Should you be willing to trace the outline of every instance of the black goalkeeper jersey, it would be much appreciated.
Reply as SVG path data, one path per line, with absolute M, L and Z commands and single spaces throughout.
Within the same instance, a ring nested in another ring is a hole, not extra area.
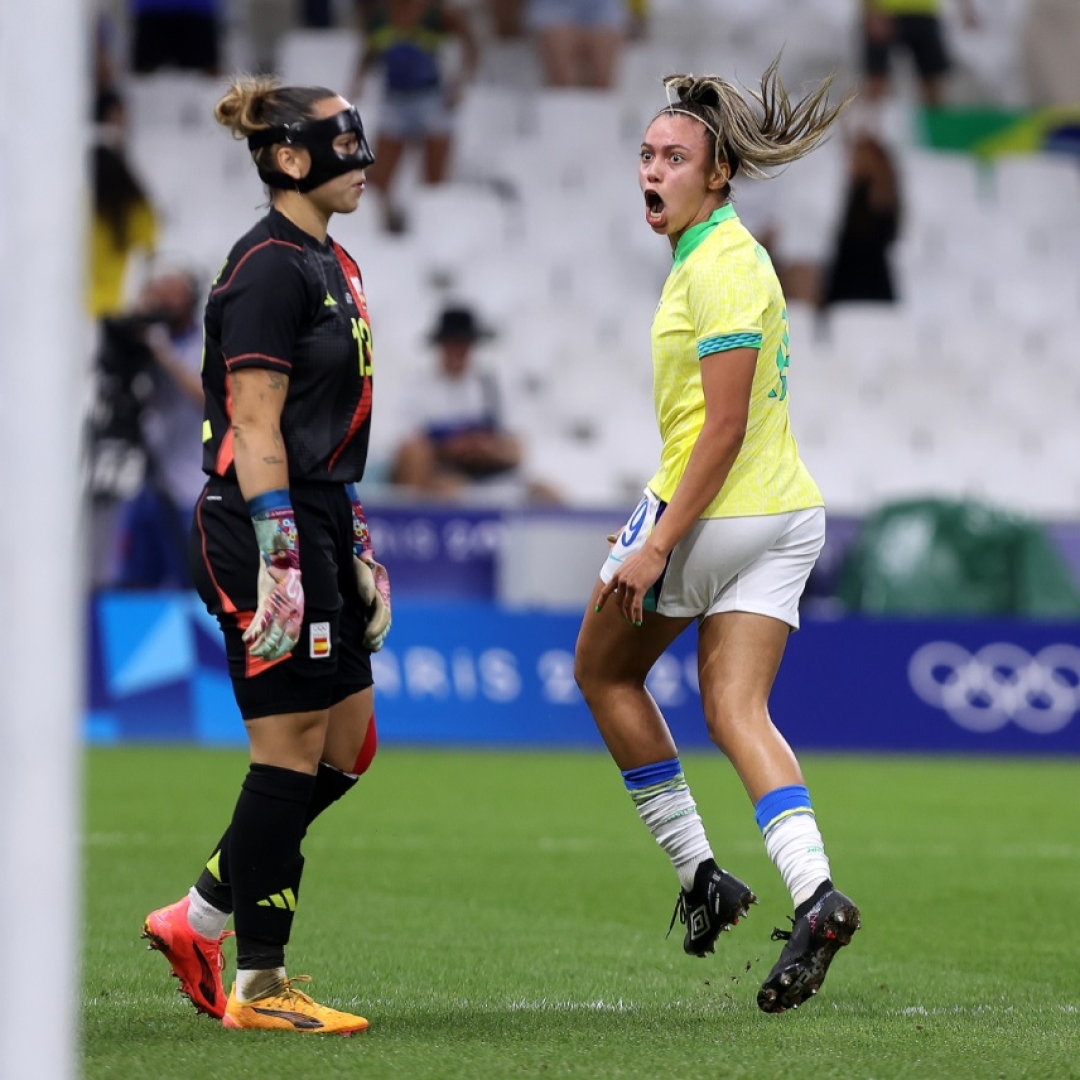
M 348 254 L 330 238 L 323 244 L 273 209 L 236 243 L 211 289 L 205 316 L 205 347 L 202 378 L 205 392 L 204 472 L 235 480 L 228 373 L 253 366 L 286 373 L 290 381 L 280 423 L 292 480 L 354 482 L 362 479 L 368 451 L 372 394 L 372 335 L 359 270 Z

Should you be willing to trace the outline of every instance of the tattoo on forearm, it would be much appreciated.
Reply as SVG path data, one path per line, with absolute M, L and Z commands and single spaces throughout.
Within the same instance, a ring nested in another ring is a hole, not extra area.
M 272 390 L 278 391 L 287 389 L 288 383 L 288 378 L 280 373 L 269 372 L 269 385 Z
M 285 459 L 275 455 L 269 455 L 262 458 L 263 463 L 269 465 L 281 465 L 285 464 Z

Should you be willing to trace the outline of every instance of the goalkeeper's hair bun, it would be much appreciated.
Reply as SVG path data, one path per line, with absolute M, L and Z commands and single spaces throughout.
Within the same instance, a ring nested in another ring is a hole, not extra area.
M 318 102 L 338 96 L 333 90 L 319 86 L 282 86 L 277 76 L 240 74 L 234 77 L 226 91 L 215 106 L 214 115 L 218 123 L 230 130 L 236 139 L 244 139 L 258 131 L 313 119 L 315 115 L 314 107 Z M 259 168 L 273 169 L 273 146 L 264 146 L 252 154 Z
M 214 114 L 218 123 L 230 129 L 236 139 L 243 139 L 257 131 L 312 119 L 315 115 L 314 106 L 320 101 L 336 97 L 335 91 L 321 86 L 283 86 L 275 75 L 236 75 L 215 107 Z

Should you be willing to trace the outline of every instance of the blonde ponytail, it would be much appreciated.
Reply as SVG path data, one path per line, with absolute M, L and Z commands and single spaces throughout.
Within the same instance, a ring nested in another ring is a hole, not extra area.
M 670 103 L 657 114 L 687 115 L 702 123 L 711 137 L 715 165 L 727 163 L 733 176 L 740 166 L 749 177 L 765 178 L 768 169 L 788 164 L 808 154 L 823 141 L 835 120 L 854 98 L 850 94 L 833 106 L 828 103 L 828 94 L 834 78 L 828 76 L 812 93 L 793 103 L 778 75 L 778 56 L 763 73 L 759 92 L 747 91 L 759 108 L 755 110 L 736 86 L 719 76 L 669 75 L 663 81 Z

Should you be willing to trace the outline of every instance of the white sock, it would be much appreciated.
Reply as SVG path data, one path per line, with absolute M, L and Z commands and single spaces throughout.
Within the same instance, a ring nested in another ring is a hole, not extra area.
M 765 838 L 766 851 L 779 871 L 790 893 L 795 907 L 809 899 L 820 884 L 831 876 L 829 861 L 824 850 L 823 841 L 814 816 L 809 813 L 797 813 L 781 819 L 769 829 Z
M 686 891 L 692 887 L 696 870 L 702 862 L 714 856 L 689 788 L 684 783 L 681 789 L 665 792 L 636 803 L 639 815 L 658 843 L 668 855 L 678 875 L 681 887 Z
M 254 1001 L 272 994 L 280 988 L 286 979 L 286 970 L 283 966 L 270 969 L 248 970 L 236 970 L 235 993 L 237 1000 L 244 1002 Z
M 189 895 L 188 923 L 195 932 L 205 938 L 212 940 L 220 939 L 230 916 L 208 902 L 193 885 L 189 890 Z

